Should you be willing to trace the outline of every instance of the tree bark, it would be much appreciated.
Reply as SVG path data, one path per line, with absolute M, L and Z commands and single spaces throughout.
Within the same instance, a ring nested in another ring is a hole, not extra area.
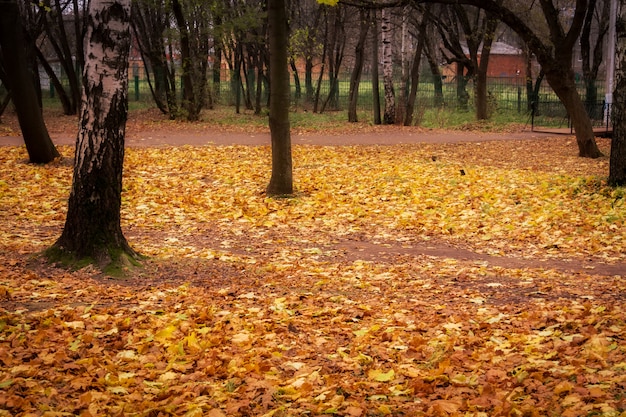
M 182 6 L 179 0 L 172 0 L 172 9 L 180 34 L 180 49 L 182 68 L 183 94 L 183 101 L 182 106 L 186 111 L 186 117 L 188 121 L 198 121 L 201 109 L 201 105 L 194 87 L 194 66 L 190 43 L 190 34 L 187 26 L 187 22 L 183 13 Z
M 485 13 L 484 20 L 484 28 L 482 49 L 476 73 L 476 116 L 477 120 L 486 120 L 490 118 L 490 112 L 488 100 L 487 81 L 487 75 L 491 48 L 499 21 L 489 13 Z
M 378 13 L 375 9 L 373 13 L 372 23 L 374 27 L 372 41 L 372 85 L 373 107 L 373 117 L 375 125 L 379 125 L 382 123 L 380 107 L 379 75 L 379 63 L 378 20 Z
M 422 53 L 425 45 L 426 31 L 428 20 L 427 16 L 423 16 L 421 22 L 418 27 L 418 34 L 419 38 L 414 55 L 410 73 L 410 90 L 407 98 L 406 109 L 403 124 L 406 126 L 411 126 L 413 122 L 413 117 L 418 88 L 419 84 L 420 74 L 419 70 L 420 66 Z
M 384 118 L 385 124 L 395 124 L 395 93 L 393 79 L 393 58 L 392 37 L 391 18 L 390 13 L 387 9 L 383 9 L 381 14 L 382 18 L 381 21 L 383 72 L 384 95 L 385 99 Z
M 127 118 L 128 58 L 130 43 L 130 0 L 92 0 L 89 9 L 85 49 L 86 59 L 83 77 L 82 109 L 76 148 L 72 189 L 69 199 L 67 217 L 62 235 L 48 253 L 51 260 L 69 258 L 71 263 L 87 259 L 104 269 L 116 267 L 123 258 L 135 258 L 136 254 L 129 246 L 121 230 L 120 218 L 125 127 Z
M 0 46 L 4 60 L 4 67 L 9 87 L 12 93 L 12 99 L 16 109 L 19 123 L 29 157 L 31 163 L 48 163 L 60 155 L 51 140 L 43 119 L 37 93 L 34 84 L 32 75 L 28 68 L 25 52 L 25 43 L 23 30 L 16 2 L 0 2 Z
M 288 68 L 288 32 L 285 5 L 285 0 L 268 0 L 268 14 L 270 61 L 269 67 L 270 73 L 270 106 L 269 123 L 271 134 L 272 162 L 272 172 L 269 184 L 266 190 L 267 194 L 271 196 L 289 195 L 293 193 L 292 161 L 289 114 L 290 96 L 290 82 Z
M 612 110 L 614 130 L 611 142 L 611 148 L 609 174 L 608 183 L 613 186 L 622 186 L 626 185 L 626 5 L 622 2 L 618 7 L 616 27 L 617 39 L 616 47 L 617 53 L 616 66 L 616 79 L 615 90 L 613 94 L 613 110 Z
M 357 110 L 358 94 L 361 77 L 363 68 L 365 43 L 367 39 L 367 35 L 370 21 L 369 15 L 370 11 L 363 9 L 359 9 L 360 21 L 360 27 L 358 40 L 355 47 L 355 61 L 353 70 L 350 77 L 349 96 L 348 121 L 351 122 L 358 122 Z

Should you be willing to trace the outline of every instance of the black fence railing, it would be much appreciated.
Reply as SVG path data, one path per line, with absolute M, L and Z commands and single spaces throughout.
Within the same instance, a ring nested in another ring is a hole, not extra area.
M 532 130 L 551 129 L 569 129 L 570 133 L 575 133 L 570 115 L 560 101 L 551 101 L 538 101 L 531 105 L 531 118 Z M 603 100 L 594 102 L 585 102 L 585 107 L 590 119 L 595 132 L 598 134 L 610 134 L 612 131 L 612 119 L 611 115 L 612 109 L 612 105 Z

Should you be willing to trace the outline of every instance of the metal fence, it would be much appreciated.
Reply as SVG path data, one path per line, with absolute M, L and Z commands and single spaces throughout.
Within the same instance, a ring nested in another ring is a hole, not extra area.
M 556 127 L 571 127 L 571 122 L 565 109 L 545 80 L 535 97 L 527 92 L 525 77 L 521 76 L 511 77 L 494 77 L 488 79 L 488 110 L 493 114 L 500 112 L 517 113 L 521 118 L 525 118 L 535 126 Z M 462 111 L 474 111 L 474 85 L 471 79 L 466 83 L 464 91 L 460 93 L 455 78 L 442 77 L 441 89 L 437 94 L 433 77 L 429 74 L 423 74 L 420 78 L 415 108 L 417 112 L 422 112 L 426 109 L 441 108 Z M 233 88 L 230 71 L 223 70 L 219 85 L 210 84 L 209 89 L 212 102 L 218 105 L 235 105 L 237 91 L 242 95 L 242 89 Z M 148 81 L 143 68 L 135 68 L 130 71 L 129 98 L 131 102 L 151 104 L 153 100 Z M 333 95 L 325 107 L 325 111 L 338 111 L 347 110 L 349 98 L 349 72 L 345 72 L 334 84 Z M 374 101 L 371 77 L 365 72 L 360 83 L 357 107 L 359 111 L 372 111 Z M 605 125 L 608 129 L 609 113 L 603 101 L 588 104 L 588 111 L 596 128 Z M 295 109 L 314 107 L 314 96 L 308 98 L 303 83 L 300 95 L 296 93 L 295 83 L 292 78 L 292 104 Z M 319 84 L 319 95 L 318 110 L 331 94 L 331 82 L 326 76 Z M 408 95 L 408 86 L 397 78 L 394 85 L 396 97 L 401 97 L 403 92 Z M 56 95 L 50 83 L 43 80 L 44 96 L 54 100 Z M 604 83 L 598 82 L 597 91 L 598 97 L 604 97 Z M 580 81 L 578 86 L 581 96 L 585 101 L 585 86 Z M 314 76 L 313 91 L 318 90 L 318 81 Z M 379 88 L 381 103 L 384 89 L 381 81 Z M 267 91 L 263 91 L 262 103 L 267 103 Z M 178 85 L 178 93 L 182 92 L 182 79 Z

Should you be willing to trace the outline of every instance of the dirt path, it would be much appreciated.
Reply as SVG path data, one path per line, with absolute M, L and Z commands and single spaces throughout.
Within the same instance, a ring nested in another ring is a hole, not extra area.
M 369 131 L 361 133 L 328 134 L 320 133 L 296 133 L 292 135 L 292 143 L 296 145 L 318 145 L 322 146 L 361 145 L 386 145 L 424 143 L 452 143 L 498 141 L 507 140 L 529 140 L 549 137 L 549 134 L 528 131 L 508 133 L 484 133 L 431 130 L 425 131 L 417 129 L 403 129 L 393 128 L 388 131 Z M 270 134 L 266 132 L 233 132 L 222 130 L 207 129 L 203 131 L 149 130 L 129 131 L 126 139 L 128 147 L 190 146 L 217 145 L 225 146 L 238 145 L 262 146 L 270 144 Z M 54 143 L 58 145 L 73 145 L 76 138 L 74 134 L 52 132 L 51 137 Z M 0 136 L 0 146 L 19 146 L 24 144 L 21 136 Z

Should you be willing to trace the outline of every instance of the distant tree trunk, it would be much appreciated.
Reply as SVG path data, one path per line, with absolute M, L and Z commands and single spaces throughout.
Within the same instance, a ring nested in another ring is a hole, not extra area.
M 613 117 L 614 130 L 611 143 L 611 148 L 609 174 L 608 183 L 613 186 L 622 186 L 626 185 L 626 6 L 623 2 L 618 4 L 618 9 L 616 26 L 617 38 L 616 48 L 617 52 L 616 61 L 616 81 L 615 90 L 613 94 L 613 109 L 612 113 Z
M 600 65 L 602 64 L 604 52 L 604 42 L 608 30 L 609 22 L 609 12 L 611 0 L 600 1 L 601 9 L 597 10 L 597 0 L 589 0 L 588 9 L 583 26 L 580 39 L 580 46 L 583 74 L 583 78 L 585 85 L 585 106 L 589 114 L 592 119 L 601 119 L 603 115 L 603 111 L 602 107 L 598 102 L 598 90 L 596 84 Z M 591 46 L 591 40 L 592 32 L 594 32 L 595 40 L 593 48 Z
M 84 26 L 82 13 L 77 1 L 73 1 L 73 10 L 68 10 L 69 4 L 61 1 L 49 2 L 51 7 L 49 12 L 44 13 L 42 21 L 49 43 L 53 47 L 58 61 L 67 77 L 69 92 L 64 84 L 56 84 L 58 96 L 66 98 L 62 102 L 65 115 L 73 115 L 77 114 L 81 97 L 80 70 L 84 64 L 82 38 Z M 68 18 L 72 18 L 74 25 L 74 35 L 72 39 L 67 35 L 66 26 Z M 38 58 L 43 63 L 48 59 L 41 53 Z
M 415 101 L 417 97 L 417 88 L 419 87 L 420 73 L 420 65 L 422 61 L 422 55 L 426 41 L 426 28 L 428 24 L 429 18 L 430 5 L 426 5 L 422 14 L 422 20 L 417 27 L 417 45 L 413 57 L 413 61 L 411 64 L 411 71 L 409 75 L 409 80 L 410 86 L 409 93 L 406 100 L 406 108 L 404 112 L 404 118 L 403 122 L 404 126 L 411 126 L 413 123 L 413 114 L 415 110 Z
M 313 61 L 312 57 L 308 56 L 305 59 L 305 98 L 307 103 L 312 103 L 314 95 L 313 80 Z
M 172 9 L 180 35 L 180 51 L 182 67 L 183 93 L 183 103 L 182 107 L 186 110 L 186 117 L 188 121 L 198 121 L 202 105 L 201 98 L 197 95 L 202 93 L 196 90 L 194 83 L 194 79 L 198 75 L 194 73 L 194 66 L 190 43 L 190 35 L 186 20 L 183 13 L 182 6 L 179 0 L 172 0 Z
M 382 18 L 381 21 L 382 57 L 384 92 L 385 101 L 384 120 L 385 124 L 395 124 L 395 93 L 393 79 L 393 59 L 392 36 L 391 18 L 390 13 L 387 9 L 383 9 L 381 14 Z
M 10 90 L 12 94 L 12 99 L 16 109 L 19 123 L 31 163 L 48 163 L 60 155 L 51 140 L 44 122 L 32 75 L 28 68 L 25 52 L 25 44 L 23 31 L 16 2 L 0 2 L 0 46 L 4 60 L 4 67 Z
M 270 106 L 269 123 L 271 134 L 272 162 L 272 172 L 270 181 L 266 191 L 269 196 L 288 195 L 293 193 L 292 163 L 289 112 L 290 98 L 290 83 L 288 67 L 288 33 L 285 0 L 268 0 L 268 13 L 270 60 Z
M 221 94 L 221 69 L 223 50 L 223 46 L 222 41 L 218 39 L 214 39 L 214 57 L 212 71 L 212 77 L 214 96 L 216 101 L 219 101 Z M 222 18 L 218 13 L 215 17 L 215 27 L 220 27 L 222 24 Z
M 289 64 L 293 74 L 294 80 L 295 94 L 295 98 L 298 102 L 301 99 L 302 95 L 302 90 L 299 73 L 298 70 L 295 60 L 292 56 L 289 61 Z
M 120 226 L 120 217 L 125 127 L 127 118 L 128 58 L 130 43 L 130 0 L 92 0 L 89 7 L 86 38 L 86 59 L 83 77 L 83 90 L 80 123 L 75 154 L 73 181 L 64 229 L 61 236 L 52 248 L 47 251 L 49 259 L 76 262 L 83 259 L 88 259 L 110 274 L 120 271 L 115 268 L 124 268 L 124 262 L 137 256 L 127 243 Z
M 418 26 L 418 41 L 414 55 L 410 73 L 410 89 L 406 104 L 406 109 L 403 124 L 410 127 L 413 123 L 413 117 L 417 93 L 419 85 L 421 57 L 425 46 L 426 30 L 428 22 L 428 18 L 423 15 L 422 20 Z
M 358 94 L 360 81 L 363 68 L 365 43 L 367 39 L 367 35 L 370 22 L 369 16 L 370 12 L 369 10 L 361 9 L 359 10 L 360 20 L 360 26 L 359 37 L 355 49 L 355 61 L 353 70 L 350 78 L 349 95 L 348 120 L 350 122 L 358 122 L 357 110 Z
M 378 15 L 377 11 L 374 11 L 372 21 L 374 27 L 372 39 L 372 87 L 373 109 L 374 124 L 379 126 L 382 122 L 381 114 L 380 95 L 379 86 L 380 82 L 379 77 L 379 57 L 378 26 Z
M 476 116 L 477 120 L 485 120 L 490 118 L 487 85 L 487 75 L 491 48 L 499 21 L 489 13 L 485 13 L 484 32 L 480 61 L 477 66 L 476 75 L 475 98 L 476 96 Z
M 344 19 L 344 11 L 343 7 L 332 7 L 332 14 L 333 22 L 329 44 L 328 59 L 328 73 L 330 86 L 329 93 L 320 110 L 321 114 L 329 105 L 331 109 L 336 110 L 339 108 L 339 71 L 343 60 L 346 42 Z
M 434 106 L 439 107 L 444 104 L 442 75 L 438 64 L 435 58 L 433 50 L 431 51 L 432 46 L 428 40 L 426 47 L 426 56 L 431 73 L 433 78 L 434 100 Z
M 469 96 L 467 89 L 468 78 L 465 73 L 465 66 L 462 62 L 457 62 L 456 78 L 457 92 L 457 104 L 460 109 L 465 111 L 468 110 Z
M 533 82 L 532 59 L 532 54 L 525 43 L 522 47 L 525 64 L 525 80 L 527 103 L 527 110 L 530 111 L 534 108 L 537 108 L 534 104 L 537 99 L 534 95 Z
M 166 46 L 162 35 L 166 29 L 166 21 L 165 4 L 161 2 L 143 0 L 132 2 L 132 28 L 144 65 L 146 78 L 154 101 L 158 109 L 164 114 L 168 114 L 172 120 L 178 116 L 178 103 L 175 92 L 176 88 L 174 73 L 170 73 L 167 61 Z
M 328 51 L 329 36 L 328 23 L 328 18 L 325 19 L 324 30 L 323 45 L 321 59 L 321 65 L 317 81 L 313 102 L 313 112 L 317 113 L 320 108 L 320 104 L 321 86 L 324 74 L 325 74 L 325 62 L 327 57 Z

